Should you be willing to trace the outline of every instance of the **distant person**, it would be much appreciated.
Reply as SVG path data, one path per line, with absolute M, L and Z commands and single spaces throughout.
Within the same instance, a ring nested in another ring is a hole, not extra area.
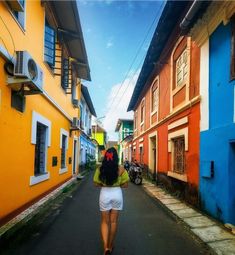
M 93 180 L 96 186 L 101 187 L 99 201 L 99 205 L 101 213 L 101 236 L 103 241 L 104 251 L 105 255 L 111 254 L 113 248 L 114 240 L 116 233 L 119 213 L 123 208 L 123 201 L 122 188 L 127 188 L 129 179 L 127 171 L 118 167 L 118 155 L 116 149 L 112 147 L 107 150 L 104 156 L 100 169 L 97 168 L 94 176 Z

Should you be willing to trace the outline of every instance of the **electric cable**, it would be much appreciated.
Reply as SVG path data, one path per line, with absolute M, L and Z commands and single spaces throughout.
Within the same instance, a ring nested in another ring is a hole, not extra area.
M 159 16 L 159 12 L 162 8 L 162 7 L 165 2 L 163 0 L 162 2 L 155 17 L 154 18 L 144 38 L 144 39 L 141 44 L 137 51 L 137 52 L 129 68 L 127 73 L 124 78 L 124 79 L 121 84 L 117 92 L 116 93 L 116 98 L 118 94 L 122 87 L 130 72 L 132 67 L 135 62 L 136 59 L 139 54 L 140 50 L 141 52 L 142 47 L 146 40 L 156 20 Z M 111 108 L 113 105 L 115 101 L 114 99 L 109 107 L 109 109 L 112 109 Z M 106 115 L 108 114 L 110 110 L 107 111 Z M 133 76 L 137 73 L 135 71 L 135 74 Z M 142 63 L 142 60 L 141 61 Z M 138 68 L 137 69 L 138 71 Z M 124 96 L 124 93 L 123 94 Z M 115 96 L 114 97 L 115 99 Z
M 14 50 L 13 55 L 11 56 L 2 38 L 1 39 L 9 55 L 11 63 L 14 57 L 14 54 L 16 50 L 15 44 L 11 33 L 6 24 L 0 14 L 0 20 L 1 18 L 2 22 L 7 30 L 9 34 L 10 35 Z

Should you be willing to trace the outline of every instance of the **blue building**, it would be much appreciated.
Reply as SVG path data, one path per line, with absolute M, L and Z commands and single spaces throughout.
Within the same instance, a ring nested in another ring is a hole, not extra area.
M 187 24 L 189 29 L 191 25 L 190 33 L 193 40 L 201 47 L 200 64 L 200 93 L 201 97 L 200 150 L 200 200 L 202 208 L 208 213 L 214 217 L 225 223 L 231 223 L 235 225 L 235 21 L 234 17 L 235 1 L 213 1 L 206 9 L 200 20 L 191 19 L 191 24 Z
M 95 118 L 96 117 L 96 113 L 87 87 L 83 85 L 81 85 L 81 91 L 80 112 L 80 127 L 82 131 L 80 137 L 80 166 L 84 166 L 90 158 L 91 158 L 95 159 L 96 149 L 97 145 L 93 142 L 91 138 L 92 134 L 92 129 L 91 122 L 92 114 Z

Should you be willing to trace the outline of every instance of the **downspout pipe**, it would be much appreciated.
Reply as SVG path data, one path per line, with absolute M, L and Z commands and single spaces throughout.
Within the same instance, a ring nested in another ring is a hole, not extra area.
M 190 23 L 201 6 L 201 5 L 203 1 L 199 0 L 195 0 L 188 11 L 181 23 L 180 22 L 180 27 L 182 30 L 186 30 L 190 24 Z

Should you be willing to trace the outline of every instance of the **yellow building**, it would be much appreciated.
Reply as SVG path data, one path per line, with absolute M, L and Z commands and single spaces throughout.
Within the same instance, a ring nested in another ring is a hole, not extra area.
M 98 124 L 92 126 L 92 138 L 96 145 L 97 145 L 96 158 L 97 161 L 101 161 L 106 149 L 107 139 L 107 133 L 105 129 L 103 128 Z
M 0 1 L 0 130 L 0 225 L 67 180 L 78 173 L 78 155 L 79 119 L 80 79 L 90 80 L 90 73 L 88 63 L 79 17 L 76 1 L 34 1 L 13 0 L 9 1 Z

